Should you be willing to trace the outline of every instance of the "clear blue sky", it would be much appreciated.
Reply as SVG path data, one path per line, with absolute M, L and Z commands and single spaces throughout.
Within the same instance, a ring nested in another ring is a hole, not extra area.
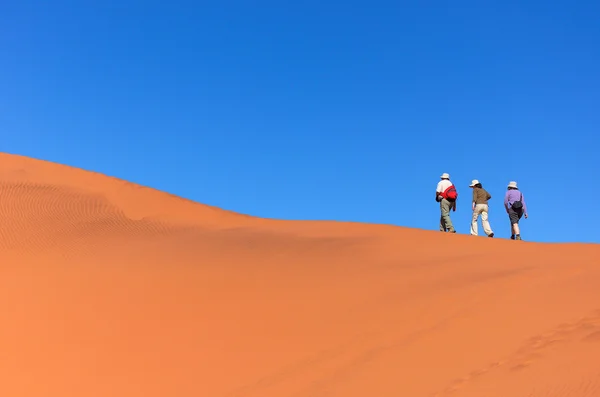
M 530 1 L 489 2 L 355 1 L 338 2 L 316 1 L 173 1 L 131 0 L 107 2 L 56 1 L 45 3 L 22 0 L 1 2 L 0 16 L 0 150 L 63 163 L 112 175 L 227 209 L 259 216 L 292 219 L 324 219 L 382 223 L 437 230 L 440 211 L 433 194 L 441 173 L 449 172 L 460 193 L 458 212 L 451 213 L 459 234 L 470 231 L 470 179 L 479 178 L 492 195 L 490 220 L 498 238 L 509 238 L 509 222 L 501 204 L 508 181 L 517 180 L 528 202 L 530 218 L 522 222 L 523 240 L 552 242 L 573 241 L 600 243 L 600 212 L 595 204 L 600 196 L 600 3 L 596 1 Z

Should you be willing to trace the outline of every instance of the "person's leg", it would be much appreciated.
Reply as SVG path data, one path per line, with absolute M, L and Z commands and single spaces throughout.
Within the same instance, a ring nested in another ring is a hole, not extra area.
M 443 232 L 444 232 L 448 231 L 445 229 L 447 228 L 444 217 L 443 212 L 444 212 L 443 207 L 443 200 L 444 202 L 443 198 L 440 202 L 440 217 L 439 230 Z
M 520 239 L 520 231 L 518 223 L 520 218 L 520 214 L 511 209 L 509 209 L 509 217 L 511 224 L 511 239 L 521 240 Z
M 488 212 L 489 207 L 485 204 L 481 204 L 481 214 L 482 224 L 484 231 L 487 236 L 493 236 L 493 232 L 490 225 L 489 221 Z
M 442 214 L 443 222 L 450 233 L 451 232 L 455 232 L 450 216 L 451 203 L 447 200 L 443 199 L 441 203 L 442 205 Z
M 508 215 L 508 216 L 511 228 L 511 236 L 510 238 L 514 240 L 515 238 L 514 222 L 513 220 L 514 216 L 514 212 L 510 209 L 509 208 Z
M 516 240 L 521 240 L 520 230 L 519 223 L 520 220 L 523 215 L 523 214 L 522 210 L 516 213 L 515 212 L 516 217 L 516 221 L 514 225 L 515 233 Z
M 476 205 L 473 211 L 472 216 L 471 227 L 470 234 L 474 236 L 478 236 L 478 219 L 480 212 L 480 210 L 479 205 Z

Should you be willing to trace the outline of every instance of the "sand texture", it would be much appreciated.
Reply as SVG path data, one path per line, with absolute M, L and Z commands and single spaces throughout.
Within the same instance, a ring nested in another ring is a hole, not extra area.
M 266 220 L 221 210 L 103 175 L 15 155 L 0 154 L 0 295 L 2 322 L 0 330 L 0 396 L 13 397 L 447 397 L 600 397 L 600 245 L 587 244 L 542 244 L 448 234 L 389 226 L 334 222 Z

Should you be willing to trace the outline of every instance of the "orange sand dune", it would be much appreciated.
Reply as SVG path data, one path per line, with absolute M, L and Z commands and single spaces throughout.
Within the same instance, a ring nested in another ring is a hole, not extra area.
M 0 237 L 2 324 L 0 335 L 0 397 L 156 396 L 257 397 L 445 397 L 600 397 L 600 245 L 557 245 L 482 238 L 386 226 L 347 223 L 283 221 L 256 218 L 205 206 L 102 175 L 24 157 L 2 154 L 0 158 Z

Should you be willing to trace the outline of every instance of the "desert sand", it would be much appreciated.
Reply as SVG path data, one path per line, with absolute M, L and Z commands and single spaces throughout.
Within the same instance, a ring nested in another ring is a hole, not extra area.
M 16 155 L 0 154 L 0 237 L 2 324 L 0 335 L 0 395 L 8 397 L 151 397 L 155 396 L 258 397 L 600 397 L 600 245 L 587 244 L 544 244 L 448 234 L 390 226 L 335 222 L 270 220 L 225 211 L 100 174 Z

